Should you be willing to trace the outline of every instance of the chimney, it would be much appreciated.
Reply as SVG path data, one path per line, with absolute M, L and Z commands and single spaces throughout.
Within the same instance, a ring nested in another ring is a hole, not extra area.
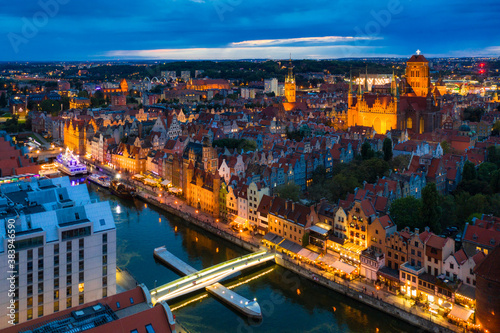
M 427 225 L 425 228 L 425 231 L 430 232 L 430 229 Z
M 418 235 L 419 235 L 419 228 L 415 228 L 415 234 Z
M 291 210 L 294 211 L 294 203 L 292 200 L 292 205 Z

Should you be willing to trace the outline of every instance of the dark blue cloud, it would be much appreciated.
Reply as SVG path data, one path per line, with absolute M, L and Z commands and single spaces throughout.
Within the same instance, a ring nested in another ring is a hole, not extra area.
M 385 0 L 381 1 L 317 0 L 302 1 L 292 0 L 141 0 L 104 1 L 52 0 L 20 1 L 2 4 L 0 16 L 0 39 L 2 44 L 0 60 L 74 60 L 105 59 L 114 55 L 113 51 L 200 48 L 207 50 L 226 48 L 233 43 L 252 40 L 281 39 L 330 36 L 377 37 L 367 42 L 341 44 L 366 46 L 357 50 L 349 48 L 349 54 L 370 56 L 385 55 L 410 55 L 418 48 L 428 55 L 463 55 L 464 50 L 472 55 L 481 54 L 483 49 L 498 50 L 500 43 L 497 25 L 500 6 L 498 0 L 485 0 L 478 4 L 473 4 L 469 1 L 459 0 L 446 4 L 432 0 Z M 335 48 L 319 50 L 313 47 L 299 52 L 297 57 L 318 54 L 325 58 L 331 50 L 331 57 L 342 56 Z M 51 18 L 40 3 L 58 3 L 57 13 Z M 285 55 L 290 45 L 280 45 Z M 273 48 L 268 54 L 278 54 L 279 49 Z M 388 14 L 391 7 L 398 9 L 396 13 Z M 246 52 L 233 53 L 229 50 L 235 57 Z M 131 53 L 131 59 L 138 53 Z

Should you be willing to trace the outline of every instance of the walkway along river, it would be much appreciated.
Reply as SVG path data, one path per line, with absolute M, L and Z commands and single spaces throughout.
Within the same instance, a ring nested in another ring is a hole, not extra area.
M 235 285 L 234 291 L 250 300 L 256 297 L 262 308 L 263 318 L 262 322 L 251 322 L 238 315 L 204 292 L 170 305 L 180 323 L 192 333 L 199 332 L 416 332 L 418 329 L 393 317 L 312 282 L 277 265 L 268 265 L 248 274 L 244 273 L 235 279 L 223 284 L 230 288 Z M 154 260 L 153 249 L 164 244 L 175 255 L 197 269 L 201 269 L 249 253 L 243 249 L 184 221 L 138 200 L 126 201 L 111 195 L 108 191 L 89 183 L 92 198 L 109 201 L 114 215 L 117 229 L 117 263 L 119 267 L 127 269 L 138 281 L 146 284 L 150 289 L 178 278 L 177 274 Z

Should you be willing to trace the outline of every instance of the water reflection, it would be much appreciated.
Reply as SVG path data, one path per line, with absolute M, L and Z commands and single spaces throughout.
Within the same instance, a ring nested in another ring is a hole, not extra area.
M 234 291 L 249 299 L 256 297 L 262 309 L 264 317 L 262 322 L 256 323 L 247 321 L 211 296 L 207 296 L 197 299 L 207 293 L 201 292 L 188 298 L 169 303 L 173 308 L 191 300 L 195 300 L 176 310 L 175 315 L 190 332 L 375 332 L 376 327 L 382 332 L 414 332 L 416 329 L 394 318 L 316 284 L 276 265 L 267 265 L 244 273 L 222 283 L 227 286 L 238 285 Z M 96 191 L 97 185 L 90 184 L 91 198 L 110 201 L 117 228 L 117 259 L 119 267 L 126 268 L 139 281 L 145 283 L 150 289 L 154 288 L 156 279 L 158 286 L 180 277 L 153 259 L 153 248 L 164 245 L 175 255 L 197 269 L 205 268 L 242 255 L 247 252 L 194 226 L 188 226 L 182 219 L 160 211 L 150 205 L 146 209 L 143 202 L 136 200 L 123 200 L 113 196 L 106 190 Z M 242 282 L 273 268 L 270 272 L 242 284 Z

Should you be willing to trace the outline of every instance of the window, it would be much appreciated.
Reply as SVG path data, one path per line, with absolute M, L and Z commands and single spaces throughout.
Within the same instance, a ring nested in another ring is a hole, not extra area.
M 134 304 L 134 302 L 133 298 L 131 298 L 129 299 L 131 304 Z
M 72 274 L 72 264 L 70 263 L 71 264 L 67 264 L 66 270 L 66 274 Z
M 116 307 L 119 308 L 120 308 L 120 303 L 118 302 L 116 302 Z
M 102 295 L 103 299 L 105 297 L 107 297 L 107 287 L 104 287 L 102 290 Z
M 84 246 L 84 239 L 82 238 L 80 239 L 79 240 L 79 247 L 81 250 Z
M 84 294 L 80 294 L 79 297 L 79 305 L 83 304 L 84 302 Z
M 31 248 L 29 251 L 28 249 L 27 256 L 27 260 L 32 260 L 33 258 L 33 251 Z
M 27 312 L 27 320 L 29 320 L 33 319 L 33 309 L 31 308 L 29 308 Z
M 404 272 L 402 272 L 402 278 L 403 280 L 406 279 L 406 273 Z
M 59 310 L 59 301 L 55 301 L 54 304 L 54 312 L 58 312 Z
M 412 276 L 412 282 L 415 283 L 416 283 L 416 277 L 414 276 Z
M 38 258 L 43 258 L 44 254 L 44 250 L 43 247 L 39 247 L 41 248 L 38 248 Z
M 54 258 L 54 266 L 58 266 L 59 264 L 59 255 L 55 255 Z
M 58 300 L 59 298 L 59 290 L 54 290 L 53 296 L 54 298 L 54 300 Z
M 134 329 L 129 332 L 131 333 L 138 333 L 137 329 Z
M 73 276 L 69 275 L 67 277 L 67 285 L 71 285 L 72 283 L 72 277 Z
M 84 280 L 84 272 L 80 272 L 79 275 L 79 282 L 83 282 Z
M 59 254 L 59 244 L 54 244 L 54 255 Z
M 71 253 L 67 253 L 66 257 L 66 261 L 69 263 L 71 263 L 72 259 L 72 255 Z
M 155 333 L 155 331 L 151 324 L 149 324 L 145 326 L 147 333 Z
M 43 271 L 44 266 L 44 262 L 43 259 L 39 259 L 38 262 L 38 267 L 39 271 L 41 268 Z
M 72 243 L 73 242 L 69 241 L 65 244 L 67 245 L 66 248 L 67 246 L 67 251 L 71 251 L 72 249 Z
M 450 268 L 450 269 L 454 269 L 454 264 L 452 263 L 449 264 Z
M 72 294 L 72 287 L 70 286 L 71 287 L 67 287 L 66 290 L 66 296 L 71 296 Z
M 83 260 L 79 262 L 79 271 L 83 271 L 84 269 L 84 261 Z
M 68 297 L 66 303 L 66 308 L 71 308 L 72 304 L 72 298 L 70 297 Z
M 106 276 L 102 278 L 102 286 L 105 287 L 107 286 L 107 276 Z

